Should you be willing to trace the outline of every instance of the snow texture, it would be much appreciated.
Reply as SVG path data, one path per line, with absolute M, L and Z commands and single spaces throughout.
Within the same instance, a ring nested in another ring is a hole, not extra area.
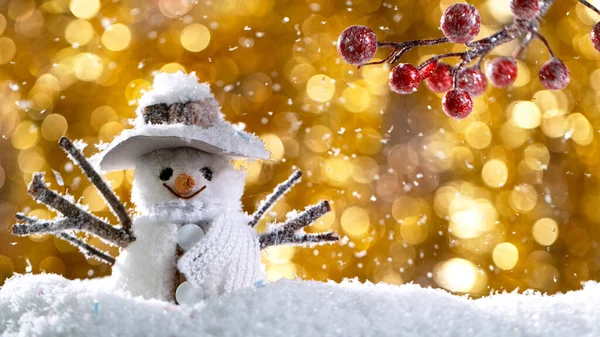
M 137 239 L 120 253 L 112 270 L 112 275 L 106 281 L 109 288 L 127 291 L 134 296 L 141 296 L 147 299 L 154 298 L 173 301 L 174 277 L 176 271 L 177 245 L 176 241 L 177 225 L 170 223 L 162 223 L 161 225 L 151 224 L 144 218 L 134 220 L 133 229 Z
M 207 83 L 199 83 L 195 73 L 186 74 L 181 71 L 174 73 L 157 73 L 154 77 L 153 85 L 151 90 L 144 93 L 138 102 L 139 109 L 148 106 L 161 103 L 167 104 L 178 103 L 186 103 L 192 101 L 200 101 L 213 98 L 210 87 Z
M 270 154 L 261 140 L 254 135 L 243 131 L 240 127 L 223 120 L 219 111 L 219 117 L 210 127 L 206 128 L 179 123 L 171 124 L 145 124 L 142 114 L 142 109 L 146 106 L 159 103 L 185 103 L 191 101 L 214 99 L 208 84 L 199 83 L 194 73 L 186 74 L 179 72 L 172 74 L 158 73 L 155 77 L 151 90 L 143 94 L 139 101 L 139 106 L 136 112 L 137 116 L 133 124 L 133 128 L 124 131 L 113 139 L 111 143 L 97 145 L 101 152 L 94 156 L 91 160 L 105 172 L 116 170 L 133 168 L 138 158 L 155 150 L 183 147 L 195 148 L 201 151 L 225 156 L 255 159 L 270 159 Z
M 177 306 L 166 302 L 132 297 L 125 293 L 106 291 L 97 280 L 85 281 L 69 281 L 55 275 L 28 275 L 12 277 L 0 290 L 0 333 L 2 337 L 25 336 L 63 337 L 76 336 L 261 336 L 398 336 L 413 337 L 479 336 L 484 337 L 509 336 L 534 336 L 557 337 L 572 336 L 591 337 L 600 335 L 600 324 L 597 317 L 600 307 L 600 284 L 587 282 L 583 290 L 554 296 L 503 294 L 477 300 L 454 296 L 441 290 L 426 289 L 410 284 L 401 286 L 362 284 L 347 282 L 340 284 L 285 280 L 262 287 L 249 288 L 191 306 L 183 305 Z
M 288 192 L 295 185 L 300 182 L 302 175 L 301 171 L 297 170 L 290 175 L 287 180 L 281 183 L 276 187 L 272 193 L 265 197 L 259 206 L 256 211 L 252 216 L 252 221 L 248 224 L 252 227 L 256 226 L 264 214 L 269 211 L 274 204 Z

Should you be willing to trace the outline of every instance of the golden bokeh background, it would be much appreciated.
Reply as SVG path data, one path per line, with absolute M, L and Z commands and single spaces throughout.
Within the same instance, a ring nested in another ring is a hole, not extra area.
M 130 124 L 137 98 L 151 85 L 153 72 L 195 71 L 201 80 L 209 81 L 229 121 L 244 123 L 264 140 L 273 155 L 273 162 L 247 162 L 248 179 L 244 203 L 248 212 L 296 167 L 304 170 L 304 181 L 276 206 L 268 220 L 285 218 L 286 212 L 326 198 L 332 202 L 333 211 L 308 230 L 314 231 L 337 230 L 343 237 L 340 244 L 312 248 L 276 247 L 264 252 L 268 280 L 295 278 L 339 281 L 345 278 L 400 284 L 410 282 L 478 296 L 497 291 L 529 288 L 551 293 L 580 288 L 582 281 L 600 279 L 600 145 L 597 134 L 599 129 L 600 55 L 589 42 L 589 32 L 599 18 L 575 1 L 557 1 L 542 23 L 542 32 L 571 71 L 572 81 L 565 91 L 544 91 L 537 78 L 538 67 L 549 58 L 540 41 L 533 42 L 519 66 L 518 82 L 508 90 L 489 89 L 475 101 L 474 114 L 461 122 L 444 117 L 440 107 L 441 95 L 429 92 L 424 86 L 412 96 L 399 96 L 388 90 L 388 66 L 375 66 L 358 69 L 339 60 L 334 43 L 341 30 L 358 23 L 374 29 L 379 39 L 396 41 L 439 37 L 439 16 L 454 0 L 203 0 L 194 2 L 186 0 L 0 0 L 0 284 L 14 272 L 54 272 L 69 278 L 87 278 L 110 274 L 110 267 L 85 258 L 66 242 L 47 235 L 18 238 L 9 234 L 16 210 L 47 219 L 55 215 L 31 200 L 25 192 L 33 172 L 44 171 L 52 187 L 72 194 L 97 215 L 111 218 L 103 200 L 56 145 L 62 135 L 92 144 L 109 141 Z M 512 21 L 507 0 L 469 1 L 480 9 L 483 23 L 481 38 Z M 134 172 L 120 171 L 106 175 L 122 200 L 127 200 Z M 404 62 L 419 63 L 434 54 L 461 49 L 458 45 L 420 48 L 405 55 Z M 517 42 L 495 49 L 494 55 L 511 55 Z M 101 241 L 91 238 L 91 243 L 107 249 Z M 84 154 L 91 155 L 95 147 L 89 146 Z

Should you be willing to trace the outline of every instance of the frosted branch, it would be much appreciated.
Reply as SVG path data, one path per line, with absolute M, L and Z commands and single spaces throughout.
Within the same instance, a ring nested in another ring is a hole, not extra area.
M 86 257 L 93 258 L 108 264 L 114 264 L 115 259 L 109 255 L 73 236 L 61 231 L 70 230 L 73 226 L 69 219 L 64 218 L 48 221 L 41 220 L 33 217 L 29 217 L 22 213 L 17 213 L 15 216 L 17 220 L 28 224 L 29 225 L 17 224 L 13 226 L 13 234 L 19 236 L 25 236 L 33 234 L 52 234 L 67 241 L 78 248 Z
M 88 258 L 92 258 L 110 265 L 113 265 L 115 262 L 115 258 L 100 250 L 73 236 L 62 232 L 58 234 L 58 237 L 67 241 L 74 246 L 76 246 L 80 251 L 83 254 Z
M 525 50 L 529 45 L 533 39 L 534 35 L 533 33 L 528 33 L 525 37 L 519 46 L 513 53 L 512 57 L 516 59 L 517 58 L 521 58 Z M 480 61 L 480 64 L 483 60 L 483 57 Z
M 293 186 L 299 182 L 302 176 L 302 172 L 298 170 L 293 172 L 291 176 L 284 182 L 278 185 L 273 192 L 264 199 L 261 203 L 259 207 L 253 215 L 253 219 L 249 222 L 249 226 L 253 227 L 256 226 L 259 221 L 262 217 L 274 204 L 278 200 L 290 190 Z
M 55 220 L 47 221 L 29 217 L 26 216 L 22 213 L 17 213 L 15 216 L 18 221 L 22 221 L 28 223 L 27 225 L 21 224 L 15 224 L 13 227 L 13 234 L 19 236 L 26 236 L 32 234 L 52 234 L 61 232 L 61 231 L 73 229 L 76 226 L 68 219 L 64 218 Z
M 27 225 L 20 225 L 18 224 L 13 227 L 13 233 L 17 235 L 25 235 L 37 233 L 54 233 L 66 230 L 75 230 L 88 232 L 121 247 L 125 247 L 136 239 L 130 232 L 116 228 L 101 219 L 96 217 L 52 190 L 48 189 L 43 180 L 43 174 L 39 173 L 34 175 L 28 190 L 33 199 L 63 214 L 66 218 L 62 218 L 52 221 L 37 221 L 33 222 L 21 214 L 17 214 L 17 219 L 30 223 Z
M 468 43 L 467 45 L 470 49 L 463 52 L 456 52 L 437 55 L 425 61 L 416 68 L 421 69 L 430 64 L 444 58 L 460 58 L 460 64 L 452 70 L 457 73 L 475 59 L 480 58 L 479 65 L 483 59 L 482 56 L 489 54 L 493 49 L 503 44 L 510 42 L 514 40 L 523 33 L 522 30 L 525 30 L 525 25 L 516 22 L 509 26 L 505 27 L 494 34 L 483 39 Z M 398 58 L 393 58 L 392 63 L 398 60 Z
M 331 207 L 327 201 L 323 201 L 315 205 L 309 207 L 303 212 L 282 224 L 272 226 L 265 232 L 259 235 L 260 249 L 263 249 L 274 245 L 287 244 L 323 243 L 336 241 L 339 239 L 335 233 L 331 232 L 319 234 L 305 234 L 301 229 L 312 224 L 320 217 L 330 211 Z
M 128 232 L 130 231 L 132 222 L 124 206 L 109 187 L 104 179 L 96 172 L 88 161 L 78 149 L 73 144 L 68 138 L 62 137 L 59 142 L 60 146 L 81 169 L 86 175 L 88 179 L 98 190 L 105 201 L 118 218 L 123 229 Z
M 330 243 L 338 241 L 339 239 L 338 235 L 334 232 L 324 232 L 326 233 L 311 234 L 307 234 L 299 236 L 296 236 L 289 241 L 289 244 L 296 244 L 300 245 L 312 243 Z
M 377 45 L 378 49 L 383 47 L 392 49 L 392 52 L 384 59 L 380 61 L 366 63 L 365 66 L 369 65 L 373 65 L 385 63 L 389 61 L 392 64 L 396 62 L 407 52 L 417 47 L 422 46 L 428 46 L 446 43 L 450 41 L 445 37 L 441 38 L 428 40 L 417 40 L 407 41 L 399 43 L 395 42 L 378 42 Z
M 533 38 L 537 38 L 545 44 L 554 59 L 554 54 L 545 38 L 538 32 L 540 19 L 546 14 L 555 1 L 555 0 L 540 1 L 539 12 L 534 20 L 526 20 L 515 18 L 513 23 L 482 39 L 466 43 L 467 50 L 463 52 L 455 52 L 436 55 L 420 64 L 417 68 L 420 70 L 430 64 L 446 58 L 459 58 L 458 64 L 452 70 L 454 74 L 458 73 L 476 59 L 479 68 L 483 60 L 492 50 L 499 46 L 520 38 L 524 40 L 514 53 L 514 57 L 518 57 L 529 44 Z M 450 42 L 447 37 L 443 37 L 437 39 L 415 40 L 402 42 L 384 41 L 377 41 L 376 48 L 387 48 L 391 49 L 390 53 L 381 61 L 365 63 L 364 66 L 369 65 L 387 63 L 393 65 L 398 62 L 405 53 L 418 47 L 436 45 Z M 593 11 L 600 15 L 600 11 L 588 1 L 583 0 L 579 0 L 579 2 Z

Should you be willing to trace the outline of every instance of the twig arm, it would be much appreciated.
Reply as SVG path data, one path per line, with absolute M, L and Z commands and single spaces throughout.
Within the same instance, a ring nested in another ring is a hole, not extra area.
M 74 226 L 69 219 L 64 218 L 48 221 L 41 220 L 33 217 L 29 217 L 22 213 L 17 213 L 15 216 L 18 221 L 27 223 L 27 225 L 23 224 L 15 224 L 12 229 L 14 235 L 21 236 L 25 236 L 33 234 L 52 234 L 67 241 L 78 248 L 87 257 L 94 258 L 108 264 L 114 264 L 115 259 L 109 255 L 77 238 L 64 232 L 66 230 L 72 230 Z
M 331 211 L 331 207 L 328 201 L 323 201 L 319 203 L 311 206 L 297 216 L 285 222 L 284 225 L 287 231 L 291 231 L 294 232 L 314 223 L 318 218 Z
M 116 228 L 101 219 L 96 217 L 57 193 L 49 189 L 45 184 L 43 178 L 43 174 L 35 174 L 29 187 L 28 191 L 32 198 L 58 211 L 64 215 L 65 219 L 52 222 L 43 222 L 39 224 L 27 225 L 35 227 L 26 230 L 31 234 L 35 233 L 52 232 L 56 232 L 66 230 L 79 230 L 86 231 L 121 247 L 125 247 L 136 239 L 131 233 L 121 229 Z M 21 225 L 17 225 L 13 231 L 26 231 Z
M 303 245 L 313 243 L 321 244 L 326 243 L 331 243 L 339 241 L 339 236 L 334 232 L 326 232 L 324 233 L 312 234 L 298 235 L 289 238 L 279 244 L 299 245 Z
M 316 234 L 307 234 L 303 232 L 303 228 L 310 225 L 323 215 L 329 212 L 332 209 L 327 201 L 324 201 L 309 207 L 303 212 L 282 224 L 272 226 L 265 232 L 259 235 L 260 248 L 264 249 L 271 246 L 283 244 L 298 244 L 335 242 L 339 239 L 335 233 L 331 232 Z
M 92 258 L 110 265 L 113 265 L 115 262 L 115 258 L 100 250 L 73 236 L 62 232 L 57 235 L 58 237 L 67 241 L 71 244 L 79 248 L 80 252 L 84 254 L 88 258 Z
M 259 207 L 256 211 L 252 216 L 252 220 L 249 222 L 249 226 L 255 227 L 262 217 L 274 204 L 278 200 L 284 195 L 296 184 L 300 181 L 302 176 L 302 172 L 296 169 L 292 174 L 287 180 L 276 187 L 275 190 L 262 201 Z
M 123 229 L 128 232 L 131 230 L 132 221 L 124 206 L 110 188 L 102 177 L 92 166 L 77 147 L 66 137 L 62 137 L 59 142 L 60 146 L 81 169 L 85 174 L 90 182 L 96 187 L 110 208 L 119 219 L 120 222 Z
M 55 220 L 47 221 L 37 219 L 25 216 L 23 213 L 17 213 L 15 218 L 19 221 L 26 222 L 28 225 L 22 224 L 15 224 L 12 229 L 14 235 L 21 236 L 25 236 L 33 234 L 48 234 L 57 233 L 66 230 L 73 230 L 75 226 L 69 219 L 63 218 Z
M 44 181 L 42 173 L 35 173 L 27 190 L 33 199 L 42 204 L 61 213 L 65 217 L 59 217 L 52 220 L 43 220 L 27 216 L 22 213 L 17 213 L 16 218 L 20 223 L 14 225 L 12 231 L 14 235 L 23 236 L 48 233 L 67 241 L 78 248 L 86 257 L 93 258 L 108 264 L 114 264 L 115 260 L 112 256 L 92 246 L 67 232 L 74 231 L 84 231 L 94 235 L 110 243 L 124 248 L 136 239 L 131 230 L 131 220 L 124 206 L 108 186 L 104 179 L 98 174 L 76 146 L 68 139 L 64 137 L 59 141 L 60 146 L 74 163 L 78 165 L 99 191 L 110 208 L 114 212 L 121 222 L 121 228 L 114 227 L 109 223 L 95 216 L 76 203 L 48 188 Z

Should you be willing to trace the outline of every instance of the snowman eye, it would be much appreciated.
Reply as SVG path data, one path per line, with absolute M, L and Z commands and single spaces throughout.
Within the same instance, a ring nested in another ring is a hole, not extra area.
M 200 170 L 206 180 L 211 181 L 212 179 L 212 174 L 213 174 L 212 170 L 208 167 L 205 167 Z
M 169 167 L 167 167 L 160 172 L 159 178 L 163 181 L 167 181 L 172 177 L 173 173 L 173 169 Z

